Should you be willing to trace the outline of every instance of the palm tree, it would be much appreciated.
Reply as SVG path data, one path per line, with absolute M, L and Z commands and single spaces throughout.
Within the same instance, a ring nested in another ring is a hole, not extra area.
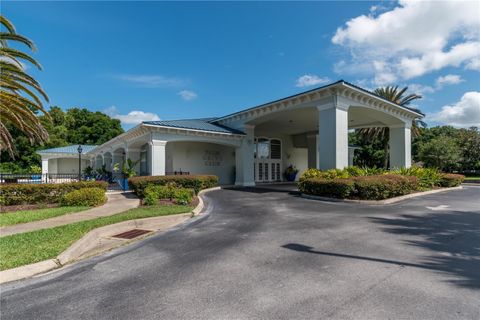
M 0 15 L 0 24 L 5 31 L 0 32 L 0 150 L 6 150 L 12 158 L 14 155 L 14 151 L 13 138 L 6 125 L 11 125 L 16 127 L 28 137 L 31 143 L 36 142 L 45 142 L 48 138 L 48 134 L 36 114 L 40 112 L 46 115 L 48 120 L 49 116 L 42 103 L 41 97 L 48 102 L 48 97 L 39 84 L 35 79 L 26 73 L 22 60 L 32 64 L 41 71 L 41 66 L 37 61 L 25 53 L 9 46 L 9 42 L 11 41 L 25 45 L 34 52 L 35 47 L 32 41 L 25 37 L 16 33 L 15 28 L 11 22 L 3 16 Z
M 378 88 L 374 90 L 375 94 L 385 99 L 405 107 L 409 105 L 412 101 L 422 98 L 419 94 L 410 94 L 403 96 L 408 89 L 408 87 L 399 90 L 398 86 L 386 86 L 388 87 Z M 384 151 L 384 168 L 388 169 L 389 151 L 389 127 L 374 127 L 370 128 L 363 128 L 358 130 L 361 140 L 368 141 L 379 139 L 383 145 Z M 426 127 L 426 123 L 417 118 L 412 124 L 412 135 L 415 137 L 420 136 L 420 127 Z M 413 108 L 409 108 L 417 112 L 421 112 L 418 110 Z

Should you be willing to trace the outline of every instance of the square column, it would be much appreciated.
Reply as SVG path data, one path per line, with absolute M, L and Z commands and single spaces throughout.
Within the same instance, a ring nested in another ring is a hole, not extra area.
M 401 168 L 407 168 L 411 167 L 411 124 L 406 124 L 399 126 L 393 127 L 389 127 L 389 138 L 390 160 L 390 169 Z
M 49 167 L 48 169 L 49 163 L 49 159 L 47 158 L 42 158 L 41 161 L 42 171 L 42 175 L 45 175 L 49 173 Z
M 244 186 L 255 186 L 254 167 L 254 126 L 246 125 L 244 128 L 245 136 L 240 147 L 236 148 L 235 152 L 236 162 L 236 172 L 235 185 Z
M 348 166 L 348 105 L 341 105 L 334 99 L 333 103 L 317 107 L 319 119 L 318 156 L 318 164 L 317 169 L 326 170 L 335 168 L 342 169 Z
M 152 140 L 148 144 L 148 151 L 147 155 L 148 165 L 148 171 L 151 176 L 165 175 L 165 161 L 166 157 L 165 155 L 166 151 L 166 147 L 167 141 Z
M 308 155 L 307 153 L 308 159 L 308 168 L 318 168 L 318 135 L 312 135 L 307 135 L 307 145 Z

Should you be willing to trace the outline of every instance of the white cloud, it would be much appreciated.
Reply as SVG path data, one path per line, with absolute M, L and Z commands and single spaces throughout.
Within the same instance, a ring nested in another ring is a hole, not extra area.
M 183 100 L 190 101 L 196 99 L 198 97 L 197 93 L 196 93 L 192 91 L 187 90 L 183 90 L 178 93 L 181 97 Z
M 437 90 L 436 89 L 432 87 L 427 85 L 417 84 L 411 84 L 409 85 L 408 86 L 408 92 L 418 94 L 422 96 L 424 96 L 427 94 L 433 93 Z
M 437 113 L 427 114 L 426 120 L 459 127 L 466 127 L 475 126 L 480 127 L 480 92 L 476 91 L 472 91 L 470 92 L 466 92 L 459 101 L 451 105 L 443 106 L 441 110 Z
M 321 78 L 316 75 L 310 74 L 305 74 L 297 79 L 296 82 L 296 87 L 306 87 L 320 84 L 324 84 L 330 82 L 330 81 L 331 80 L 326 77 Z
M 174 77 L 168 77 L 161 75 L 128 75 L 125 74 L 121 75 L 117 75 L 113 77 L 116 79 L 134 84 L 135 85 L 143 87 L 152 88 L 176 87 L 184 85 L 188 83 L 188 80 Z
M 458 84 L 465 81 L 458 75 L 449 74 L 447 75 L 438 77 L 436 80 L 436 83 L 437 87 L 442 87 L 445 85 L 449 85 Z
M 476 69 L 480 68 L 480 35 L 478 31 L 480 24 L 478 17 L 479 2 L 471 1 L 420 1 L 400 0 L 396 7 L 388 11 L 375 15 L 376 10 L 371 11 L 369 15 L 362 15 L 349 20 L 344 27 L 339 27 L 332 39 L 333 43 L 349 49 L 350 55 L 350 61 L 341 63 L 341 69 L 348 69 L 362 73 L 373 74 L 375 83 L 381 85 L 389 84 L 400 79 L 411 79 L 448 66 Z M 336 72 L 340 69 L 336 66 Z
M 115 119 L 121 120 L 122 124 L 131 125 L 135 125 L 140 123 L 144 121 L 157 121 L 161 119 L 157 114 L 153 113 L 140 111 L 138 110 L 134 110 L 128 113 L 123 115 L 118 113 L 117 107 L 113 106 L 104 110 L 104 113 Z

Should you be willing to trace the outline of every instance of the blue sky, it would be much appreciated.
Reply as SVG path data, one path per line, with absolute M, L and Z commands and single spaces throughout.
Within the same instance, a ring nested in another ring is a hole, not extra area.
M 3 2 L 2 13 L 14 23 L 18 32 L 34 40 L 39 50 L 34 54 L 45 69 L 38 73 L 32 66 L 26 69 L 37 77 L 51 98 L 51 104 L 65 109 L 74 106 L 107 112 L 122 120 L 125 129 L 142 120 L 207 117 L 223 115 L 342 79 L 370 89 L 389 84 L 407 85 L 425 97 L 414 104 L 427 114 L 428 124 L 452 124 L 456 126 L 480 125 L 480 6 L 480 2 L 356 2 L 167 2 Z

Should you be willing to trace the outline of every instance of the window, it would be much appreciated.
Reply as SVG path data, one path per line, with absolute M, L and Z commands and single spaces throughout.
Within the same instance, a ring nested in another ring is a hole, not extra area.
M 281 141 L 276 139 L 272 139 L 270 142 L 271 150 L 271 159 L 281 159 Z
M 255 138 L 254 159 L 276 159 L 280 160 L 282 157 L 281 141 L 277 139 L 259 138 Z

